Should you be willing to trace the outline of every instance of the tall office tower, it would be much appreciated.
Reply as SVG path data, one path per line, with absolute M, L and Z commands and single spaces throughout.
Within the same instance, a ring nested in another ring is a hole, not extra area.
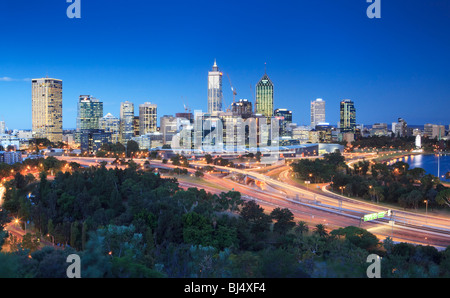
M 4 134 L 6 131 L 6 125 L 4 121 L 0 121 L 0 134 Z
M 266 72 L 258 83 L 257 82 L 256 89 L 256 114 L 260 114 L 266 117 L 272 117 L 274 110 L 273 111 L 274 103 L 274 86 L 272 82 Z
M 281 137 L 286 136 L 288 136 L 288 133 L 287 128 L 290 123 L 292 123 L 292 111 L 285 109 L 277 109 L 274 111 L 274 115 L 280 122 L 279 126 L 280 128 L 280 135 Z
M 47 78 L 42 78 L 40 79 L 32 79 L 32 130 L 35 138 L 45 138 L 54 143 L 62 141 L 63 137 L 62 93 L 62 80 Z
M 163 144 L 170 144 L 174 135 L 176 135 L 178 128 L 178 122 L 177 117 L 176 117 L 169 115 L 164 115 L 164 116 L 160 118 L 160 132 L 162 133 L 163 137 Z
M 120 119 L 116 117 L 109 113 L 103 117 L 99 120 L 99 125 L 100 129 L 105 131 L 106 133 L 110 133 L 111 135 L 111 141 L 114 145 L 120 141 Z
M 253 110 L 252 103 L 246 99 L 241 99 L 237 102 L 232 103 L 232 113 L 235 115 L 241 116 L 244 119 L 251 117 L 253 113 Z
M 354 133 L 356 128 L 356 110 L 354 104 L 354 102 L 348 99 L 346 99 L 340 102 L 340 130 L 342 133 L 346 133 L 350 132 Z
M 157 106 L 158 105 L 147 102 L 146 103 L 139 105 L 139 127 L 140 135 L 144 135 L 148 133 L 155 132 L 157 131 Z
M 222 110 L 223 95 L 222 88 L 222 78 L 223 74 L 219 69 L 215 60 L 211 71 L 208 72 L 208 113 L 221 112 Z
M 140 134 L 140 117 L 138 116 L 134 116 L 133 124 L 134 136 L 139 136 Z
M 134 111 L 134 104 L 130 102 L 126 101 L 121 103 L 120 112 L 120 142 L 125 145 L 126 145 L 127 142 L 131 140 L 134 135 L 134 116 L 135 118 Z
M 80 136 L 83 130 L 99 130 L 99 121 L 103 116 L 103 102 L 99 101 L 100 100 L 94 98 L 89 95 L 81 95 L 78 102 L 77 123 L 75 138 L 75 142 L 80 145 Z
M 311 102 L 311 127 L 314 128 L 320 123 L 325 123 L 326 119 L 325 115 L 325 102 L 323 99 L 319 98 L 314 101 Z

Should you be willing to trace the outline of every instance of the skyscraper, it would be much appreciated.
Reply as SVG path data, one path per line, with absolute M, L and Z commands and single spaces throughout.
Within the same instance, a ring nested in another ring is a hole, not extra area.
M 316 127 L 319 123 L 325 123 L 326 119 L 325 115 L 325 102 L 323 99 L 319 98 L 314 101 L 311 102 L 311 126 L 312 128 Z
M 163 144 L 170 144 L 174 135 L 176 135 L 178 126 L 177 124 L 178 122 L 177 117 L 176 117 L 169 115 L 164 115 L 164 116 L 160 118 L 160 131 L 163 135 Z
M 120 142 L 125 145 L 130 140 L 131 140 L 134 135 L 134 104 L 130 102 L 126 101 L 121 103 L 120 112 Z
M 155 132 L 156 132 L 157 128 L 157 106 L 158 105 L 147 102 L 146 103 L 139 105 L 139 127 L 140 135 L 144 135 L 148 133 Z
M 47 78 L 43 78 L 39 79 L 32 79 L 32 130 L 35 138 L 45 138 L 54 143 L 62 141 L 63 137 L 62 98 L 62 80 Z
M 80 135 L 83 130 L 97 130 L 100 128 L 99 121 L 103 116 L 103 102 L 99 101 L 100 100 L 94 98 L 89 95 L 81 95 L 78 102 L 77 123 L 75 138 L 75 142 L 79 144 L 80 142 Z
M 277 109 L 274 111 L 274 115 L 280 122 L 280 136 L 288 136 L 287 126 L 291 123 L 292 123 L 292 111 L 285 109 Z
M 348 99 L 346 99 L 340 102 L 340 129 L 341 133 L 355 132 L 356 126 L 356 110 L 354 104 L 354 102 Z
M 244 119 L 251 117 L 253 113 L 252 103 L 246 99 L 241 99 L 237 102 L 233 102 L 231 106 L 232 108 L 232 113 L 235 115 L 241 116 Z
M 103 117 L 99 120 L 99 125 L 100 129 L 105 131 L 107 133 L 111 133 L 111 141 L 114 145 L 120 141 L 120 119 L 116 117 L 115 117 L 111 114 L 109 113 Z
M 208 72 L 208 113 L 221 112 L 222 110 L 223 95 L 222 88 L 222 78 L 223 74 L 220 71 L 215 60 L 211 71 Z
M 274 86 L 272 82 L 266 72 L 258 83 L 257 82 L 256 89 L 256 114 L 260 114 L 266 117 L 272 117 L 274 112 Z

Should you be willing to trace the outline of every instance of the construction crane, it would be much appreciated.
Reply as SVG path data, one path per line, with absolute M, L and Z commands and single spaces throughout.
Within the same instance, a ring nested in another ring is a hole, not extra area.
M 185 113 L 189 113 L 187 112 L 191 113 L 191 108 L 190 110 L 189 106 L 187 106 L 183 98 L 183 97 L 182 95 L 182 99 L 184 107 Z
M 227 73 L 228 78 L 230 83 L 231 89 L 233 93 L 233 103 L 235 103 L 235 98 L 237 94 L 237 92 L 235 88 L 233 86 L 231 82 L 231 80 L 229 74 Z

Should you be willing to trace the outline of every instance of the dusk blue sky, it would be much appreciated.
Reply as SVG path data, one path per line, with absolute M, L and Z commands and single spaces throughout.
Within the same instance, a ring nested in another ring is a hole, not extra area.
M 119 116 L 120 101 L 133 101 L 136 107 L 145 101 L 158 104 L 158 117 L 184 111 L 183 104 L 187 104 L 192 110 L 207 110 L 207 74 L 215 59 L 223 72 L 224 106 L 229 106 L 233 100 L 227 73 L 238 93 L 237 99 L 244 98 L 254 101 L 255 85 L 264 73 L 264 63 L 267 62 L 267 71 L 275 86 L 274 108 L 287 108 L 293 111 L 294 123 L 309 124 L 310 102 L 318 97 L 326 100 L 327 121 L 336 126 L 339 118 L 339 102 L 343 99 L 353 99 L 357 110 L 357 122 L 369 125 L 378 122 L 392 123 L 402 116 L 409 124 L 421 125 L 427 123 L 450 125 L 450 0 L 381 0 L 381 19 L 369 19 L 365 11 L 370 4 L 363 0 L 302 0 L 284 1 L 222 0 L 164 1 L 142 0 L 81 0 L 81 19 L 68 19 L 66 9 L 70 4 L 63 0 L 0 0 L 0 120 L 4 119 L 9 129 L 31 129 L 31 78 L 49 77 L 63 79 L 63 125 L 65 129 L 75 128 L 78 95 L 90 94 L 104 102 L 104 112 Z

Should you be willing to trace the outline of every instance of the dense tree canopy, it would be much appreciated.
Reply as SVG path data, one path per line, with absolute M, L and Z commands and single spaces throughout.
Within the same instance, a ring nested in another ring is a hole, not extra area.
M 293 214 L 289 209 L 275 208 L 269 213 L 253 200 L 244 201 L 240 193 L 234 191 L 212 194 L 197 188 L 182 189 L 175 178 L 162 178 L 159 174 L 133 167 L 109 169 L 104 166 L 86 168 L 78 167 L 66 172 L 57 171 L 66 165 L 50 160 L 41 161 L 44 169 L 37 180 L 16 173 L 6 184 L 7 188 L 0 217 L 0 243 L 4 238 L 12 249 L 7 253 L 0 253 L 0 277 L 66 277 L 67 255 L 77 253 L 82 260 L 82 277 L 104 278 L 109 277 L 141 278 L 156 277 L 249 277 L 253 278 L 272 277 L 366 277 L 366 255 L 375 252 L 383 256 L 384 276 L 418 276 L 422 277 L 449 276 L 450 255 L 448 249 L 439 253 L 432 248 L 387 242 L 380 243 L 371 232 L 355 227 L 350 227 L 329 231 L 325 225 L 308 226 L 306 221 L 295 222 Z M 18 217 L 23 222 L 29 222 L 28 233 L 21 242 L 3 232 L 12 217 Z M 446 190 L 437 188 L 434 182 L 416 172 L 411 179 L 424 179 L 428 188 L 427 196 L 440 198 L 439 193 Z M 329 155 L 326 163 L 333 169 L 346 170 L 339 155 Z M 390 183 L 402 183 L 404 178 L 391 176 Z M 338 183 L 345 182 L 345 177 L 337 175 L 332 182 Z M 380 168 L 376 174 L 382 177 L 386 169 Z M 416 194 L 412 194 L 407 200 L 416 201 Z M 55 173 L 54 177 L 46 175 L 52 168 Z M 401 175 L 409 175 L 409 170 Z

